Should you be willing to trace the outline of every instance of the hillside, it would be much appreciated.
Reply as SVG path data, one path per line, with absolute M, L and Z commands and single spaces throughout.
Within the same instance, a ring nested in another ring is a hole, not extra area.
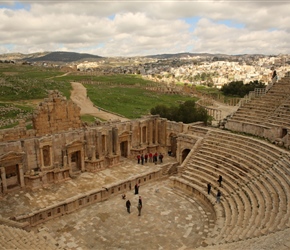
M 41 61 L 52 62 L 68 62 L 66 63 L 82 60 L 89 60 L 87 61 L 94 59 L 94 60 L 102 58 L 102 57 L 95 55 L 83 53 L 69 52 L 64 52 L 58 51 L 60 52 L 51 52 L 43 56 L 31 58 L 31 57 L 24 58 L 24 60 L 31 62 L 37 62 Z

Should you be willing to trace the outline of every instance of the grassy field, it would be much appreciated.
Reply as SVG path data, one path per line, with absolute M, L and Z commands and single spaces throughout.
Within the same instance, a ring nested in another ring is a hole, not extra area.
M 150 114 L 150 109 L 155 106 L 159 104 L 164 104 L 168 106 L 174 105 L 178 106 L 180 102 L 188 100 L 192 100 L 194 98 L 178 95 L 167 95 L 151 91 L 144 90 L 143 88 L 137 87 L 133 87 L 127 88 L 118 86 L 104 85 L 106 84 L 98 85 L 94 85 L 86 84 L 84 85 L 87 89 L 88 95 L 92 101 L 95 105 L 122 115 L 126 117 L 131 119 L 140 117 L 143 115 Z
M 66 75 L 58 69 L 24 65 L 4 64 L 0 64 L 0 128 L 17 125 L 14 121 L 20 117 L 26 119 L 40 101 L 48 96 L 48 90 L 59 90 L 68 99 L 70 98 L 71 86 L 72 81 L 84 82 L 88 80 L 99 84 L 83 84 L 87 89 L 87 93 L 89 97 L 95 105 L 105 109 L 122 115 L 131 119 L 137 118 L 150 113 L 150 109 L 158 104 L 173 105 L 177 105 L 181 102 L 192 99 L 191 97 L 176 95 L 169 95 L 146 90 L 144 86 L 156 86 L 160 84 L 144 79 L 139 75 L 114 75 L 102 76 L 80 75 L 73 73 Z M 83 116 L 82 120 L 88 122 L 94 121 L 94 117 Z M 4 124 L 2 120 L 11 120 L 11 125 Z

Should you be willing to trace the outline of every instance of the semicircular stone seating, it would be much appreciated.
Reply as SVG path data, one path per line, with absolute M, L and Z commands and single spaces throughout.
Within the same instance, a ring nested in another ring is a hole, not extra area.
M 208 235 L 207 243 L 210 245 L 221 244 L 254 238 L 288 228 L 290 227 L 290 182 L 289 178 L 290 174 L 290 152 L 261 140 L 224 131 L 212 129 L 208 129 L 208 131 L 202 142 L 193 154 L 190 155 L 186 165 L 180 173 L 180 178 L 190 183 L 203 194 L 208 197 L 213 204 L 215 209 L 222 209 L 222 218 Z M 221 203 L 215 203 L 215 197 L 217 189 L 221 189 L 222 195 Z M 212 191 L 210 195 L 207 194 L 207 183 L 212 183 Z M 217 180 L 220 174 L 223 178 L 222 185 L 220 188 Z

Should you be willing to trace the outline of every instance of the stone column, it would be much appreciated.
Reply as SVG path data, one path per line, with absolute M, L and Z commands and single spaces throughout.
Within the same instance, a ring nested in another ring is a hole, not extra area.
M 115 155 L 120 155 L 120 150 L 119 139 L 118 132 L 118 128 L 113 128 L 113 151 Z
M 20 186 L 23 187 L 25 186 L 24 177 L 23 168 L 23 164 L 18 164 L 19 172 Z
M 129 132 L 128 140 L 127 155 L 128 158 L 130 155 L 130 151 L 131 153 L 130 149 L 131 149 L 132 135 L 132 131 Z
M 43 147 L 40 147 L 40 168 L 42 169 L 44 166 L 44 162 L 43 151 Z
M 109 130 L 108 132 L 107 141 L 108 139 L 107 147 L 107 151 L 110 157 L 112 155 L 113 149 L 113 140 L 112 140 L 113 138 L 112 133 L 113 135 L 112 130 Z
M 68 165 L 68 158 L 65 154 L 63 157 L 63 166 L 65 169 Z
M 52 166 L 53 160 L 53 152 L 51 144 L 49 147 L 50 163 L 50 166 Z
M 97 134 L 97 150 L 98 148 L 99 159 L 102 159 L 103 158 L 102 143 L 102 134 L 103 133 L 99 132 Z
M 92 160 L 92 161 L 96 161 L 96 155 L 95 150 L 95 146 L 91 146 Z
M 82 147 L 80 151 L 81 157 L 81 171 L 84 172 L 85 170 L 85 156 L 83 146 L 82 144 Z
M 67 155 L 68 159 L 68 163 L 69 171 L 70 176 L 72 176 L 73 173 L 72 172 L 71 159 L 71 153 L 68 153 L 68 157 Z
M 153 126 L 151 125 L 153 125 L 153 121 L 151 120 L 149 120 L 148 125 L 148 144 L 151 145 L 152 145 L 153 130 Z
M 157 145 L 159 140 L 158 139 L 159 135 L 158 130 L 158 126 L 159 128 L 158 123 L 159 123 L 157 119 L 155 119 L 155 124 L 154 125 L 155 129 L 155 133 L 154 144 L 156 144 Z
M 1 176 L 3 188 L 3 193 L 7 193 L 7 187 L 6 176 L 6 172 L 4 167 L 2 167 L 0 168 L 1 170 Z

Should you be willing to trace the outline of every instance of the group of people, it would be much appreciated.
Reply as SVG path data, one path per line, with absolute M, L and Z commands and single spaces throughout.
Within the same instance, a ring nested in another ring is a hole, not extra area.
M 138 164 L 142 164 L 143 166 L 143 164 L 148 162 L 148 161 L 152 163 L 152 162 L 156 164 L 157 164 L 159 158 L 159 162 L 162 163 L 163 163 L 163 157 L 164 157 L 162 153 L 159 153 L 159 156 L 157 152 L 153 155 L 150 151 L 148 155 L 147 152 L 145 155 L 141 154 L 142 155 L 138 154 L 137 157 L 137 162 Z
M 216 202 L 219 203 L 220 203 L 221 195 L 222 195 L 220 190 L 218 188 L 216 196 Z M 223 179 L 221 175 L 219 175 L 219 177 L 217 181 L 219 183 L 219 187 L 222 187 L 222 183 Z M 211 192 L 211 183 L 208 183 L 207 186 L 207 190 L 209 196 Z

